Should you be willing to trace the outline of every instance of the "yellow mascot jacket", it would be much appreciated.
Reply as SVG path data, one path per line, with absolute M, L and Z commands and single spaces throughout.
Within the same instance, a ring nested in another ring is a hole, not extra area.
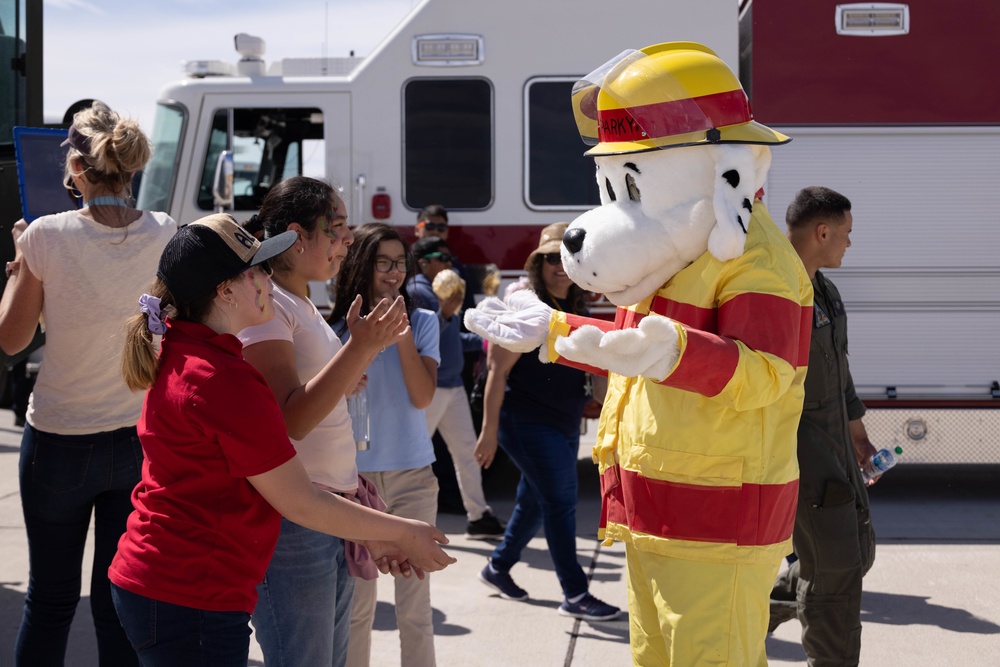
M 755 202 L 743 255 L 722 263 L 707 252 L 640 303 L 617 311 L 614 324 L 556 311 L 551 321 L 548 342 L 548 359 L 598 372 L 602 371 L 561 359 L 553 347 L 556 339 L 587 323 L 608 330 L 635 327 L 643 317 L 662 315 L 676 321 L 681 354 L 671 373 L 662 381 L 611 374 L 593 455 L 600 469 L 603 498 L 601 538 L 631 542 L 638 549 L 684 559 L 725 563 L 773 562 L 790 553 L 798 486 L 796 433 L 803 402 L 803 384 L 808 360 L 813 297 L 810 279 L 793 248 L 774 223 L 762 202 Z

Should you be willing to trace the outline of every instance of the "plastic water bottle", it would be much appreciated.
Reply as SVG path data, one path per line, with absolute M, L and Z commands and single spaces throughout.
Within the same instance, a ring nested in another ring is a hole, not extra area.
M 358 451 L 365 451 L 369 449 L 370 443 L 370 418 L 367 389 L 365 388 L 356 394 L 348 396 L 347 401 L 348 410 L 351 418 L 354 437 Z
M 869 459 L 862 468 L 864 480 L 867 482 L 875 477 L 884 473 L 896 465 L 903 450 L 898 445 L 894 449 L 882 448 Z

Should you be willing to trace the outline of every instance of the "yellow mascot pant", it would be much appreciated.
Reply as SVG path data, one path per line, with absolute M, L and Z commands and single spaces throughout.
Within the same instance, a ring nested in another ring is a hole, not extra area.
M 746 666 L 766 666 L 765 642 L 769 613 L 769 596 L 780 567 L 780 559 L 774 563 L 736 564 L 692 561 L 641 551 L 626 542 L 626 560 L 629 583 L 629 614 L 633 664 L 645 667 L 702 667 L 710 665 Z

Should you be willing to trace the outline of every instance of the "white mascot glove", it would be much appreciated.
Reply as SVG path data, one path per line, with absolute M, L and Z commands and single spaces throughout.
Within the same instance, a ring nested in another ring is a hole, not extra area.
M 641 376 L 658 381 L 665 379 L 675 365 L 679 355 L 679 337 L 673 321 L 667 317 L 647 316 L 641 320 L 637 328 L 610 331 L 606 333 L 591 325 L 584 326 L 574 331 L 567 337 L 558 338 L 555 343 L 555 349 L 563 358 L 604 369 L 626 377 L 636 377 Z
M 540 301 L 534 293 L 529 290 L 519 290 L 509 296 L 506 303 L 495 297 L 490 297 L 482 301 L 476 308 L 465 311 L 464 322 L 468 329 L 489 341 L 513 352 L 524 353 L 535 349 L 542 345 L 547 339 L 552 308 Z

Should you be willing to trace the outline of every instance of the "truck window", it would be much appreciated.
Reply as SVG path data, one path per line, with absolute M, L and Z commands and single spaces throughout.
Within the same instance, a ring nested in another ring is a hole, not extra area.
M 186 114 L 184 108 L 160 103 L 157 108 L 151 139 L 153 146 L 153 154 L 145 169 L 137 197 L 137 207 L 143 210 L 166 211 L 170 209 L 171 197 L 176 181 L 179 156 L 178 148 L 183 132 Z
M 283 178 L 306 173 L 323 175 L 322 165 L 309 164 L 309 158 L 317 156 L 322 160 L 323 117 L 319 108 L 248 108 L 233 110 L 234 130 L 231 147 L 234 153 L 235 166 L 234 183 L 234 210 L 257 210 L 271 186 Z M 219 153 L 228 147 L 228 109 L 218 109 L 214 115 L 208 146 L 202 167 L 197 205 L 203 210 L 213 210 L 212 182 Z
M 525 200 L 530 208 L 537 210 L 570 209 L 588 209 L 600 204 L 593 159 L 583 155 L 587 146 L 580 140 L 570 103 L 571 90 L 576 78 L 564 77 L 533 78 L 526 84 L 524 97 L 526 138 L 525 163 Z
M 482 79 L 437 78 L 409 80 L 403 87 L 403 200 L 408 209 L 418 210 L 431 203 L 442 203 L 450 210 L 475 210 L 488 208 L 493 200 L 493 90 L 489 81 Z

